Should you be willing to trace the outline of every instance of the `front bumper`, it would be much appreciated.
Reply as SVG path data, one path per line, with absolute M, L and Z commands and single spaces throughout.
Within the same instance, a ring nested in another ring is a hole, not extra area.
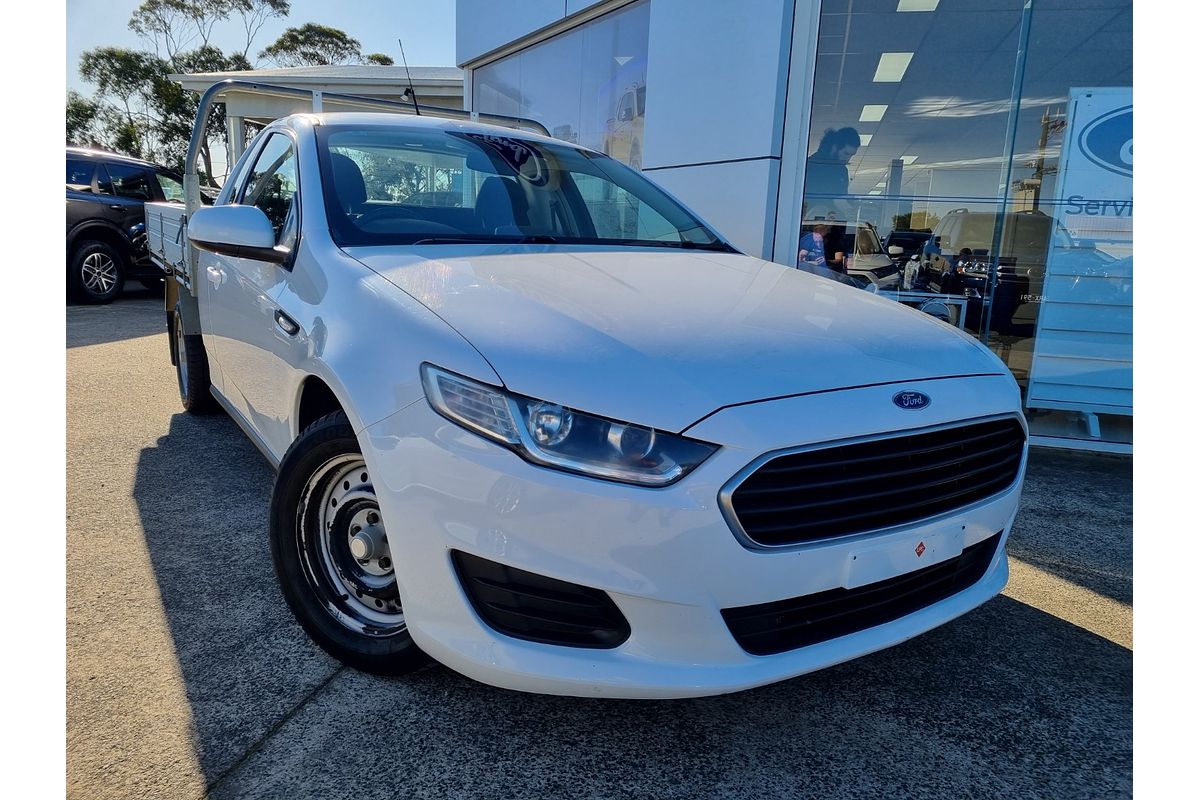
M 971 507 L 898 528 L 765 552 L 745 547 L 732 533 L 718 501 L 721 488 L 752 460 L 775 449 L 904 429 L 920 425 L 935 425 L 964 418 L 951 410 L 971 407 L 978 416 L 1013 414 L 1015 399 L 1009 378 L 983 377 L 904 384 L 938 400 L 922 412 L 903 411 L 890 404 L 896 385 L 827 393 L 726 409 L 688 431 L 689 436 L 722 444 L 723 448 L 684 480 L 659 490 L 605 482 L 538 467 L 436 415 L 423 400 L 359 433 L 385 519 L 407 624 L 416 643 L 435 659 L 476 680 L 511 689 L 563 695 L 636 698 L 690 697 L 737 691 L 803 674 L 902 642 L 962 614 L 1000 592 L 1008 578 L 1003 546 L 1018 506 L 1021 476 L 1011 488 Z M 770 657 L 750 655 L 737 644 L 720 611 L 857 585 L 937 562 L 1000 531 L 1000 546 L 982 578 L 966 590 L 895 621 Z M 629 624 L 630 636 L 613 649 L 582 649 L 521 640 L 496 632 L 476 615 L 453 569 L 453 550 L 607 593 Z M 912 553 L 925 541 L 931 549 L 922 560 Z

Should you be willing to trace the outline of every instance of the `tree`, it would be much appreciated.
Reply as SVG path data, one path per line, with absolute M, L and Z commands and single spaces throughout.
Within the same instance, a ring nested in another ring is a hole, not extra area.
M 151 126 L 150 109 L 153 99 L 155 78 L 166 73 L 169 66 L 152 54 L 120 48 L 104 47 L 83 52 L 80 62 L 80 74 L 86 80 L 96 85 L 100 99 L 112 96 L 121 102 L 124 118 L 116 133 L 121 142 L 121 149 L 140 158 L 152 144 L 147 141 Z
M 128 28 L 152 43 L 160 56 L 165 49 L 167 59 L 172 60 L 198 39 L 200 48 L 207 47 L 214 26 L 219 22 L 228 18 L 242 0 L 145 0 L 134 12 L 129 21 Z
M 290 13 L 290 2 L 286 0 L 232 0 L 233 12 L 237 14 L 242 21 L 245 33 L 245 45 L 241 53 L 242 59 L 248 59 L 252 44 L 262 26 L 271 18 L 285 19 Z
M 388 55 L 381 53 L 373 53 L 365 56 L 363 62 L 367 64 L 372 64 L 388 66 L 394 65 L 394 60 Z
M 68 91 L 66 99 L 66 136 L 68 143 L 83 145 L 95 145 L 98 141 L 98 126 L 102 121 L 102 105 L 87 98 L 73 91 Z
M 271 45 L 259 53 L 259 58 L 267 58 L 282 67 L 318 65 L 332 65 L 356 62 L 362 59 L 360 42 L 338 29 L 314 23 L 308 23 L 300 27 L 288 29 Z

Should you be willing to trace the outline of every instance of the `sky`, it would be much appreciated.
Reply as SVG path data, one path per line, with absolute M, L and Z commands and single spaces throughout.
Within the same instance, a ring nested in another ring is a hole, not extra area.
M 284 20 L 270 20 L 258 33 L 251 51 L 252 62 L 258 51 L 272 43 L 287 28 L 313 22 L 339 28 L 360 42 L 364 53 L 382 52 L 392 56 L 397 64 L 402 63 L 396 37 L 402 37 L 409 66 L 455 66 L 455 0 L 345 0 L 337 5 L 324 0 L 291 0 L 291 15 Z M 79 55 L 85 50 L 105 46 L 152 50 L 152 44 L 144 41 L 126 27 L 129 19 L 142 0 L 66 0 L 66 59 L 67 87 L 90 96 L 95 88 L 80 79 L 78 72 Z M 220 25 L 214 30 L 213 43 L 225 50 L 240 49 L 244 34 L 237 18 Z

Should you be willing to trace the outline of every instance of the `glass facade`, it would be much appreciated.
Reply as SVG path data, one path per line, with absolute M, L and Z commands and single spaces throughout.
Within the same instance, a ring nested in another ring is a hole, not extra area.
M 988 344 L 1005 362 L 1021 384 L 1032 433 L 1050 436 L 1131 442 L 1132 382 L 1132 6 L 1130 0 L 824 0 L 821 10 L 798 264 L 810 258 L 815 233 L 826 268 L 855 275 L 856 238 L 866 231 L 876 234 L 896 265 L 896 274 L 875 279 L 876 289 L 901 301 L 937 309 Z
M 557 138 L 598 150 L 634 167 L 641 168 L 646 101 L 646 70 L 649 28 L 649 3 L 644 1 L 627 6 L 557 36 L 474 70 L 472 108 L 480 112 L 528 117 L 538 120 Z

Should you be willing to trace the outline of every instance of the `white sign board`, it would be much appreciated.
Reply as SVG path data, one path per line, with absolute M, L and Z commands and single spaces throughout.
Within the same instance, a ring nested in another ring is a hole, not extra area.
M 1027 407 L 1078 411 L 1085 414 L 1132 414 L 1132 257 L 1133 246 L 1132 137 L 1132 88 L 1071 89 L 1067 124 L 1060 159 L 1054 210 L 1057 223 L 1069 234 L 1069 243 L 1054 236 L 1048 255 L 1027 398 Z

